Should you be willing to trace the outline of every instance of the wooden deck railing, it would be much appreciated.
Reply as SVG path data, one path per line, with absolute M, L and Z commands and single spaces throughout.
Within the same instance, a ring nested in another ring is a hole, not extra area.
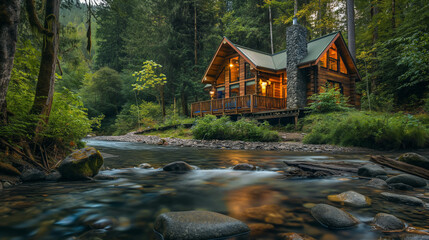
M 249 113 L 286 108 L 286 99 L 282 98 L 278 98 L 262 96 L 258 95 L 246 95 L 244 96 L 240 96 L 222 99 L 217 99 L 192 103 L 191 106 L 191 116 L 203 116 L 207 114 L 220 115 L 230 115 L 242 113 Z

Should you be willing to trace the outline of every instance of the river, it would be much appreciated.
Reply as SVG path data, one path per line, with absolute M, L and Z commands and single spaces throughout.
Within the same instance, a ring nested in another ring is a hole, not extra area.
M 270 211 L 284 212 L 287 218 L 252 239 L 277 239 L 279 233 L 293 232 L 306 233 L 317 239 L 376 239 L 385 235 L 373 229 L 368 223 L 376 213 L 383 212 L 393 214 L 416 227 L 428 227 L 429 211 L 399 204 L 387 203 L 379 196 L 380 190 L 365 187 L 366 180 L 354 176 L 317 179 L 286 179 L 283 173 L 284 167 L 283 160 L 329 161 L 336 160 L 367 161 L 368 156 L 344 154 L 345 155 L 293 153 L 289 152 L 182 148 L 178 147 L 149 145 L 136 143 L 88 140 L 87 145 L 97 147 L 105 157 L 105 166 L 110 170 L 102 170 L 102 174 L 118 177 L 114 180 L 78 182 L 48 182 L 26 183 L 0 192 L 0 240 L 7 239 L 149 239 L 153 237 L 152 229 L 155 218 L 161 213 L 169 211 L 202 210 L 214 211 L 237 218 L 249 224 L 264 223 Z M 330 194 L 337 194 L 349 190 L 353 190 L 368 196 L 373 200 L 370 208 L 343 208 L 363 222 L 354 228 L 341 230 L 330 230 L 322 226 L 311 216 L 309 207 L 318 203 L 329 203 L 326 197 Z M 199 168 L 188 173 L 180 174 L 166 172 L 156 169 L 174 161 L 184 161 Z M 107 231 L 93 230 L 88 226 L 96 219 L 109 219 L 113 228 Z M 234 171 L 229 168 L 238 163 L 248 163 L 258 166 L 257 171 Z M 145 169 L 135 168 L 141 163 L 150 163 L 155 169 Z

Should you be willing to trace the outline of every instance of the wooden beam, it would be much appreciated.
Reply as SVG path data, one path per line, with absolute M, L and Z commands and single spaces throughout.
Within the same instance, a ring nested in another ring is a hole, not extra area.
M 379 155 L 377 156 L 371 156 L 369 160 L 375 163 L 393 168 L 407 173 L 421 177 L 427 179 L 429 179 L 429 170 L 409 164 L 403 162 L 388 158 L 384 156 Z

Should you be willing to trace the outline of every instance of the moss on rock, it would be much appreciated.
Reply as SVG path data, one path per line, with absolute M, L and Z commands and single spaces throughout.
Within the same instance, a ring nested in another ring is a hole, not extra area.
M 98 174 L 99 170 L 104 162 L 103 158 L 99 151 L 92 147 L 88 147 L 76 151 L 72 153 L 63 161 L 58 169 L 64 179 L 74 180 L 78 180 L 91 178 Z

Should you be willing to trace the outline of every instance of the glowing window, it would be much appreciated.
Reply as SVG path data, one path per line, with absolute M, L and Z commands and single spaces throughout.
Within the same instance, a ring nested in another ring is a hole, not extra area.
M 323 54 L 323 55 L 320 60 L 320 63 L 321 67 L 327 68 L 327 53 Z
M 344 63 L 342 58 L 340 56 L 340 72 L 345 74 L 349 73 L 347 71 L 347 69 Z
M 247 79 L 256 77 L 255 76 L 251 71 L 250 69 L 250 65 L 249 63 L 245 63 L 245 78 Z
M 338 71 L 338 53 L 337 49 L 335 45 L 334 45 L 329 49 L 328 53 L 329 63 L 329 69 L 334 71 Z
M 230 82 L 234 82 L 239 81 L 239 57 L 234 57 L 236 58 L 232 58 L 231 57 L 229 66 L 230 68 Z
M 225 83 L 225 69 L 223 69 L 221 73 L 219 75 L 216 81 L 217 83 L 217 85 L 221 85 Z

